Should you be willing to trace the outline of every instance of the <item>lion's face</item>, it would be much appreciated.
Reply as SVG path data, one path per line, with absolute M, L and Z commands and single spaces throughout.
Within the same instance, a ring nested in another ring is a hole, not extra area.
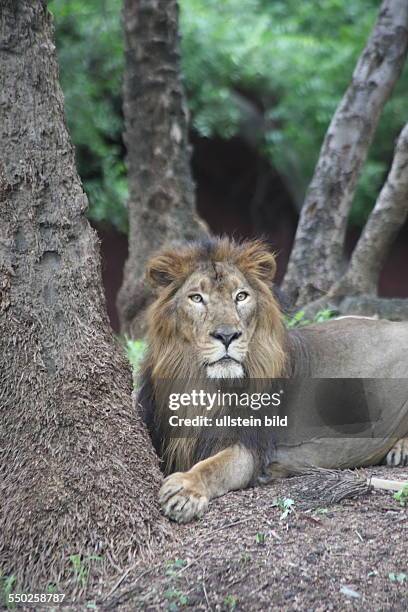
M 215 378 L 235 378 L 244 376 L 244 364 L 250 342 L 256 326 L 257 299 L 256 292 L 242 273 L 234 265 L 225 263 L 216 263 L 192 274 L 185 282 L 174 297 L 178 312 L 178 329 L 185 342 L 194 348 L 195 357 L 205 370 L 208 377 Z
M 271 291 L 271 285 L 276 267 L 273 255 L 259 242 L 236 243 L 226 239 L 215 239 L 208 243 L 188 245 L 163 251 L 157 255 L 148 263 L 147 276 L 150 282 L 157 290 L 157 297 L 152 305 L 148 316 L 149 330 L 148 342 L 150 351 L 146 367 L 150 367 L 156 377 L 177 377 L 206 376 L 210 378 L 272 377 L 278 376 L 282 369 L 282 324 L 280 311 Z

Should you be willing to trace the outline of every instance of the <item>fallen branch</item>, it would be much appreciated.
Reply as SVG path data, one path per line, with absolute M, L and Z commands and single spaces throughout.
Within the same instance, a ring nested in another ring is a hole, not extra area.
M 327 505 L 339 503 L 346 499 L 353 499 L 367 494 L 373 490 L 401 491 L 408 485 L 408 481 L 398 481 L 385 479 L 372 476 L 366 478 L 362 478 L 355 472 L 348 470 L 337 470 L 321 468 L 313 468 L 302 476 L 302 488 L 303 490 L 300 507 L 314 508 L 323 505 Z

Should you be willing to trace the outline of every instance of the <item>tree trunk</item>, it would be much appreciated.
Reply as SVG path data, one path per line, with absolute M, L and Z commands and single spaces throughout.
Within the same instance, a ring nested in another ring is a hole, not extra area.
M 337 285 L 330 290 L 330 296 L 335 296 L 365 294 L 377 295 L 378 280 L 389 250 L 408 215 L 408 123 L 402 131 L 398 139 L 392 166 L 384 186 L 371 213 L 353 253 L 347 271 Z
M 0 0 L 0 154 L 0 398 L 1 410 L 0 441 L 2 478 L 0 484 L 0 575 L 17 579 L 13 589 L 43 594 L 53 582 L 59 592 L 77 593 L 85 589 L 92 590 L 94 576 L 105 579 L 126 564 L 164 530 L 155 499 L 160 476 L 149 439 L 131 405 L 131 375 L 109 327 L 102 293 L 97 237 L 85 218 L 87 203 L 75 168 L 74 153 L 65 126 L 52 31 L 46 0 Z M 85 573 L 85 581 L 78 577 L 78 559 Z
M 295 304 L 302 305 L 326 292 L 339 277 L 342 271 L 344 242 L 348 217 L 357 181 L 382 110 L 402 70 L 408 47 L 408 4 L 406 0 L 383 0 L 377 22 L 355 69 L 352 80 L 332 120 L 324 141 L 317 166 L 302 209 L 293 249 L 283 286 Z
M 176 0 L 125 0 L 123 13 L 126 53 L 124 96 L 125 138 L 128 154 L 128 165 L 130 196 L 129 203 L 129 257 L 125 267 L 124 282 L 119 295 L 118 306 L 122 331 L 136 337 L 142 334 L 141 315 L 149 300 L 149 292 L 144 283 L 144 268 L 147 257 L 165 242 L 177 240 L 191 240 L 205 233 L 204 225 L 198 221 L 195 211 L 195 196 L 190 167 L 190 149 L 188 141 L 187 113 L 180 73 L 180 66 L 178 30 L 178 6 Z

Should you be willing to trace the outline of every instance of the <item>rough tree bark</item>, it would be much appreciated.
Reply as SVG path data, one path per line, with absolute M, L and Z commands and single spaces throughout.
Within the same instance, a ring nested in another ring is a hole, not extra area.
M 403 129 L 397 141 L 392 166 L 385 183 L 354 250 L 346 272 L 339 282 L 330 290 L 329 295 L 334 297 L 339 296 L 366 294 L 377 295 L 379 276 L 386 259 L 389 249 L 408 216 L 408 123 Z
M 345 273 L 330 289 L 324 296 L 308 304 L 305 308 L 306 317 L 312 318 L 322 308 L 330 308 L 344 315 L 348 314 L 374 316 L 394 320 L 408 320 L 408 300 L 396 298 L 381 298 L 377 296 L 379 276 L 385 262 L 389 249 L 408 216 L 408 123 L 401 132 L 396 145 L 392 165 L 386 181 L 381 191 L 354 250 Z
M 89 584 L 98 576 L 106 579 L 126 564 L 164 530 L 156 503 L 160 474 L 147 436 L 131 405 L 131 378 L 120 348 L 110 332 L 102 292 L 97 238 L 85 218 L 87 203 L 75 167 L 74 154 L 65 125 L 47 0 L 0 0 L 0 225 L 0 474 L 0 576 L 15 576 L 14 589 L 43 594 L 50 583 L 58 584 L 58 592 L 74 592 L 82 589 L 69 556 L 78 554 L 84 569 L 92 565 Z M 98 562 L 89 558 L 97 553 Z
M 324 141 L 316 169 L 303 206 L 293 249 L 284 282 L 284 288 L 294 304 L 300 306 L 318 297 L 328 290 L 339 277 L 343 270 L 343 248 L 348 216 L 358 177 L 376 128 L 383 107 L 400 75 L 408 49 L 408 3 L 404 0 L 383 0 L 376 24 L 355 69 L 351 83 L 333 117 Z
M 124 95 L 125 139 L 128 155 L 128 169 L 130 194 L 129 205 L 129 256 L 125 267 L 124 280 L 118 299 L 118 307 L 122 331 L 136 337 L 142 333 L 141 314 L 148 303 L 149 292 L 144 283 L 144 267 L 147 257 L 165 242 L 177 240 L 191 240 L 205 233 L 204 224 L 196 217 L 194 188 L 190 167 L 190 149 L 188 141 L 187 113 L 180 73 L 180 67 L 177 0 L 125 0 L 123 14 L 126 55 Z

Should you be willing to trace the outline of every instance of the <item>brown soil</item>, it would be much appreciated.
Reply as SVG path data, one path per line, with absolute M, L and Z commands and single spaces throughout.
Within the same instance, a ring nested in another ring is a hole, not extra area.
M 304 511 L 295 508 L 287 518 L 280 519 L 283 511 L 276 506 L 276 497 L 297 499 L 299 479 L 288 479 L 265 487 L 232 493 L 212 502 L 209 511 L 202 520 L 190 525 L 174 525 L 175 539 L 160 551 L 156 550 L 150 559 L 139 563 L 122 576 L 121 584 L 112 585 L 113 592 L 103 602 L 99 602 L 100 609 L 143 610 L 301 610 L 320 611 L 333 610 L 408 611 L 408 509 L 400 506 L 393 498 L 392 493 L 377 492 L 327 508 Z M 374 474 L 397 479 L 408 479 L 408 468 L 392 470 L 384 467 L 358 471 L 363 476 Z M 402 574 L 396 581 L 391 574 Z

